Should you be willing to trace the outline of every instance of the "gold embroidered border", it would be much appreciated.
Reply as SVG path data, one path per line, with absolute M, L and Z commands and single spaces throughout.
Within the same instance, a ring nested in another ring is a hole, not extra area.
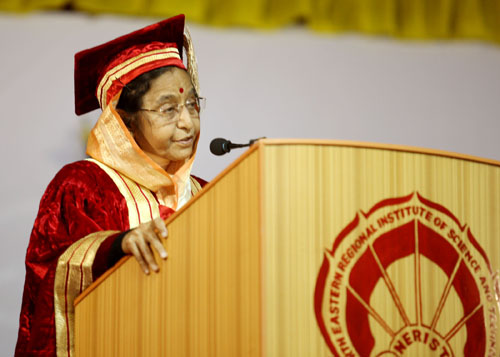
M 176 47 L 169 48 L 151 51 L 132 58 L 122 63 L 111 69 L 104 75 L 99 84 L 97 90 L 97 97 L 102 108 L 107 105 L 106 100 L 107 92 L 115 80 L 120 78 L 125 74 L 147 63 L 159 60 L 171 58 L 176 58 L 180 60 L 179 50 Z
M 75 242 L 59 257 L 55 275 L 54 288 L 54 304 L 56 335 L 56 346 L 57 356 L 71 357 L 74 351 L 74 299 L 86 288 L 92 283 L 92 265 L 97 251 L 101 243 L 108 237 L 113 234 L 117 233 L 117 231 L 101 231 L 89 235 Z
M 127 204 L 129 219 L 129 226 L 131 229 L 136 227 L 141 223 L 146 222 L 159 216 L 159 206 L 151 191 L 145 187 L 140 185 L 106 165 L 94 159 L 86 159 L 96 164 L 111 178 L 118 188 L 120 192 L 125 199 Z

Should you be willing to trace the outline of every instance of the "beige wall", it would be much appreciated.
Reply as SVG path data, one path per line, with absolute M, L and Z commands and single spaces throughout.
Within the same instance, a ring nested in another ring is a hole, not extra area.
M 208 145 L 212 138 L 222 136 L 238 142 L 261 136 L 345 139 L 409 145 L 448 150 L 500 160 L 500 48 L 485 44 L 460 42 L 452 43 L 400 42 L 392 39 L 361 37 L 353 35 L 334 36 L 314 33 L 294 28 L 271 32 L 206 28 L 193 24 L 191 29 L 198 54 L 202 94 L 208 98 L 207 109 L 203 116 L 202 133 L 194 173 L 210 180 L 242 152 L 235 152 L 221 158 L 209 154 Z M 23 259 L 40 197 L 49 181 L 63 164 L 82 158 L 84 153 L 81 135 L 97 116 L 97 111 L 78 119 L 73 112 L 73 53 L 140 27 L 155 20 L 120 17 L 95 17 L 60 13 L 56 14 L 36 14 L 13 17 L 0 13 L 0 105 L 2 112 L 0 123 L 0 148 L 4 154 L 1 178 L 0 224 L 3 230 L 3 246 L 0 250 L 0 290 L 3 296 L 0 311 L 0 350 L 9 355 L 14 349 L 24 274 Z

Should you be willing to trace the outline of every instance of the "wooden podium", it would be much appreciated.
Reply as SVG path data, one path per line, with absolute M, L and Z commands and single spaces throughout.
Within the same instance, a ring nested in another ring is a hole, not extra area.
M 251 148 L 207 186 L 199 195 L 168 220 L 169 238 L 164 242 L 170 258 L 160 262 L 160 273 L 145 277 L 134 259 L 125 259 L 86 290 L 76 301 L 75 349 L 77 356 L 467 356 L 498 356 L 500 350 L 498 324 L 499 313 L 500 225 L 500 162 L 449 153 L 395 146 L 333 141 L 292 140 L 262 140 Z

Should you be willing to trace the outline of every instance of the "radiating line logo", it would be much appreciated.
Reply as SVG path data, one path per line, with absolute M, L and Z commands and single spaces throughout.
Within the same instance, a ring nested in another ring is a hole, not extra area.
M 497 355 L 496 343 L 498 312 L 497 297 L 494 287 L 494 278 L 487 255 L 478 243 L 468 227 L 460 222 L 449 210 L 415 193 L 405 197 L 387 199 L 377 204 L 366 213 L 360 211 L 353 220 L 334 241 L 332 249 L 327 251 L 317 279 L 315 294 L 315 312 L 320 331 L 334 356 L 372 356 L 376 357 L 425 356 L 459 356 L 472 357 Z

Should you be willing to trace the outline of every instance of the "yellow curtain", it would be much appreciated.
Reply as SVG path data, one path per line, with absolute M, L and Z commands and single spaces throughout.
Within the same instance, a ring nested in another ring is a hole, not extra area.
M 299 22 L 319 31 L 332 32 L 354 32 L 420 39 L 448 39 L 461 38 L 485 40 L 500 43 L 500 0 L 105 0 L 0 0 L 0 11 L 28 11 L 36 9 L 51 9 L 69 6 L 77 10 L 94 13 L 116 13 L 134 15 L 166 17 L 180 13 L 184 13 L 190 21 L 217 26 L 238 26 L 258 28 L 273 28 Z

